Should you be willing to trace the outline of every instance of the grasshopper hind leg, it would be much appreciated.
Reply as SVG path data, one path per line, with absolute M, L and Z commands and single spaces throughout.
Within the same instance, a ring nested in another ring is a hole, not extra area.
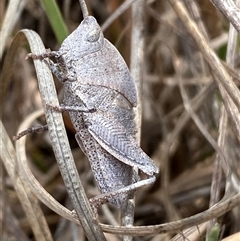
M 111 201 L 110 200 L 118 198 L 120 196 L 126 196 L 126 202 L 122 202 L 123 205 L 118 208 L 125 210 L 125 206 L 124 203 L 127 203 L 128 198 L 129 199 L 128 195 L 133 195 L 135 191 L 139 188 L 144 186 L 149 185 L 155 182 L 156 178 L 155 176 L 151 176 L 147 179 L 141 180 L 134 183 L 130 185 L 125 187 L 118 190 L 107 193 L 101 194 L 97 196 L 92 198 L 89 200 L 90 204 L 91 205 L 93 210 L 95 210 L 102 205 L 107 203 Z

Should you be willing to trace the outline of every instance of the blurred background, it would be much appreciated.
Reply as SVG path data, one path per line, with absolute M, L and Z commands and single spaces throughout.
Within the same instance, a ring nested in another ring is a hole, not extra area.
M 141 147 L 156 163 L 160 168 L 160 172 L 154 185 L 138 190 L 136 199 L 135 220 L 135 225 L 152 225 L 164 223 L 188 217 L 201 212 L 209 208 L 212 181 L 216 152 L 184 108 L 183 101 L 179 88 L 179 77 L 176 70 L 174 53 L 178 59 L 178 66 L 185 91 L 195 113 L 209 134 L 217 141 L 219 134 L 219 124 L 222 113 L 222 98 L 211 74 L 210 68 L 196 48 L 196 44 L 187 31 L 183 24 L 167 1 L 151 0 L 145 1 L 143 34 L 144 40 L 143 56 L 142 107 Z M 2 72 L 3 60 L 14 36 L 20 29 L 28 29 L 35 30 L 40 36 L 47 49 L 58 50 L 64 38 L 74 30 L 83 19 L 78 0 L 67 0 L 57 1 L 63 22 L 51 18 L 55 16 L 55 10 L 47 10 L 44 1 L 36 0 L 21 1 L 16 12 L 11 19 L 13 27 L 11 33 L 7 38 L 2 49 L 0 67 Z M 16 53 L 11 82 L 4 91 L 5 98 L 1 100 L 2 116 L 3 123 L 10 137 L 16 135 L 19 124 L 32 112 L 42 107 L 36 79 L 36 74 L 31 60 L 24 61 L 30 48 L 26 46 Z M 26 146 L 29 164 L 35 176 L 48 192 L 60 202 L 71 209 L 71 205 L 55 160 L 47 132 L 28 134 Z M 211 46 L 221 60 L 225 61 L 226 57 L 229 23 L 208 0 L 192 1 L 184 0 L 184 4 L 199 28 L 209 40 Z M 11 220 L 17 223 L 28 240 L 35 240 L 10 179 L 2 165 L 1 178 L 1 202 L 4 207 L 1 214 L 1 223 L 4 240 L 20 240 L 10 227 L 9 220 L 2 214 L 6 211 Z M 130 6 L 104 29 L 104 36 L 115 45 L 130 67 L 132 19 Z M 63 113 L 64 119 L 69 139 L 76 164 L 87 194 L 89 198 L 99 193 L 92 175 L 88 160 L 81 151 L 74 138 L 75 133 L 67 113 Z M 60 217 L 42 204 L 43 212 L 55 240 L 73 240 L 74 231 L 82 238 L 75 240 L 84 240 L 84 236 L 81 230 L 76 231 L 71 223 Z M 227 125 L 225 135 L 225 146 L 224 153 L 236 178 L 240 178 L 239 140 L 230 119 Z M 94 16 L 101 26 L 118 9 L 124 1 L 120 0 L 88 0 L 87 3 L 90 14 Z M 221 231 L 220 239 L 240 231 L 240 215 L 239 208 L 235 208 L 217 220 Z M 10 1 L 0 0 L 0 25 L 2 26 Z M 225 194 L 227 180 L 223 173 L 216 188 L 219 192 L 219 199 Z M 154 237 L 135 237 L 134 240 L 171 240 L 172 234 Z M 240 66 L 239 43 L 238 39 L 236 55 L 234 59 L 234 69 L 238 70 Z M 99 217 L 102 223 L 110 223 L 104 210 L 100 210 Z M 62 95 L 62 84 L 56 79 L 56 87 L 61 101 Z M 36 121 L 35 125 L 45 125 L 45 120 L 43 116 Z M 118 212 L 114 207 L 108 206 L 114 216 L 118 219 Z M 203 231 L 196 240 L 205 240 L 205 232 Z M 111 236 L 111 240 L 121 240 L 116 237 Z

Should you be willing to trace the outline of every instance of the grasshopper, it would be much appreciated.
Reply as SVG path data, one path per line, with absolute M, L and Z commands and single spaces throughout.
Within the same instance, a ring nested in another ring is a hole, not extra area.
M 137 105 L 137 96 L 136 89 L 128 68 L 122 57 L 118 51 L 108 40 L 104 38 L 102 31 L 95 18 L 91 16 L 86 16 L 77 29 L 64 40 L 59 51 L 49 51 L 40 55 L 29 54 L 28 57 L 45 61 L 49 66 L 52 72 L 64 85 L 64 96 L 63 101 L 60 107 L 47 105 L 57 111 L 68 111 L 72 122 L 76 130 L 76 139 L 81 149 L 89 159 L 93 174 L 102 194 L 91 199 L 92 206 L 97 207 L 104 203 L 109 202 L 123 210 L 126 208 L 127 200 L 132 197 L 135 190 L 140 187 L 155 182 L 155 174 L 159 172 L 158 168 L 150 158 L 138 145 L 135 137 L 137 132 L 134 120 L 134 109 Z M 138 168 L 150 178 L 141 181 L 134 168 Z

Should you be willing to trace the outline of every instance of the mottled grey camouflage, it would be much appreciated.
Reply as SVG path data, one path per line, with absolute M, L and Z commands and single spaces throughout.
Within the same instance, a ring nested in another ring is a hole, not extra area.
M 146 174 L 151 177 L 158 172 L 158 168 L 154 163 L 142 150 L 137 144 L 135 139 L 136 131 L 133 108 L 137 106 L 137 96 L 135 87 L 127 66 L 122 57 L 117 50 L 108 40 L 104 39 L 102 31 L 96 21 L 92 16 L 88 16 L 82 22 L 76 30 L 65 39 L 59 51 L 53 51 L 42 55 L 41 58 L 50 57 L 55 57 L 56 63 L 50 60 L 50 66 L 52 71 L 64 85 L 64 99 L 60 109 L 69 111 L 72 122 L 76 130 L 76 138 L 79 145 L 88 158 L 95 178 L 102 193 L 109 193 L 129 186 L 129 192 L 119 192 L 119 196 L 113 196 L 109 198 L 109 202 L 121 208 L 126 204 L 126 200 L 132 195 L 131 184 L 138 182 L 139 178 L 132 167 L 136 167 Z

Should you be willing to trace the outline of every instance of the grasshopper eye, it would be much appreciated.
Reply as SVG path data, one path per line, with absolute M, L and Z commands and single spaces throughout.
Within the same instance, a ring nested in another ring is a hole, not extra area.
M 101 31 L 102 30 L 98 27 L 95 28 L 88 32 L 86 36 L 86 40 L 89 42 L 95 42 L 99 39 Z

